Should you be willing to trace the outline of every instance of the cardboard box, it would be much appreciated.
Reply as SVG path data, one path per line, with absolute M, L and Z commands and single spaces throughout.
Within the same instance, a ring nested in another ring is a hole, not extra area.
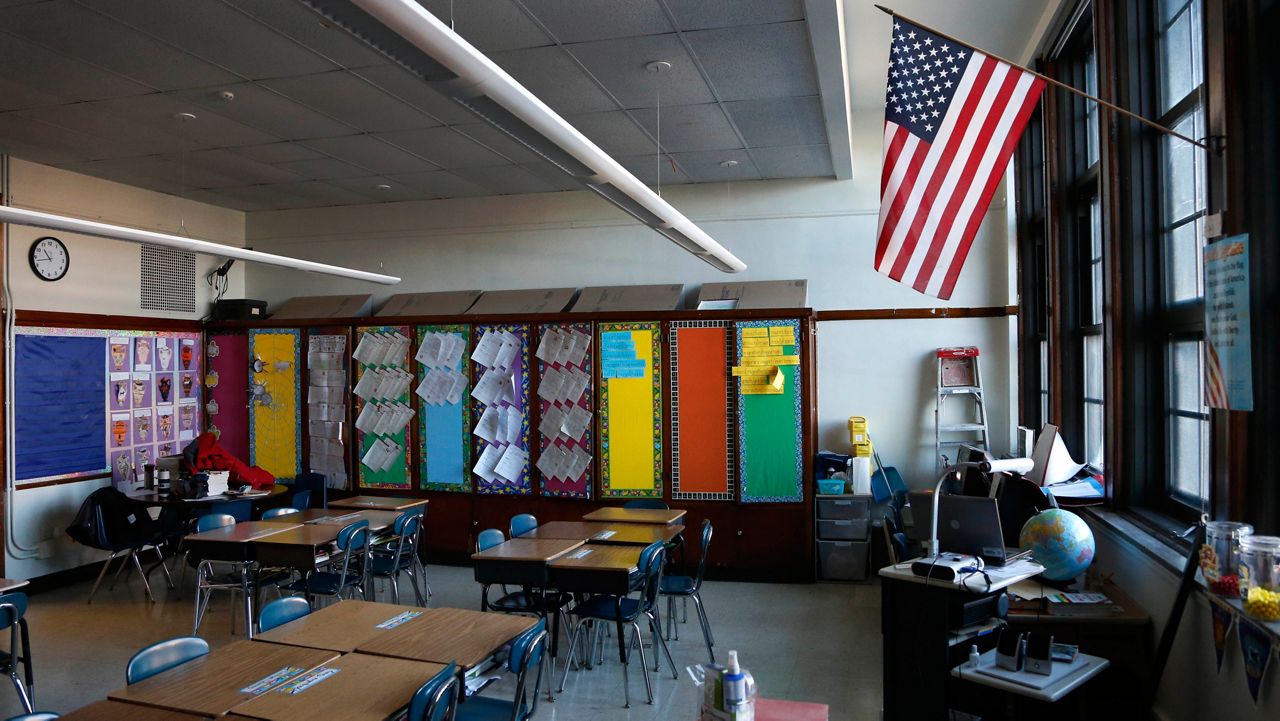
M 578 299 L 570 312 L 651 311 L 668 311 L 677 309 L 683 289 L 683 284 L 665 285 L 612 286 L 584 288 Z
M 397 294 L 392 296 L 375 315 L 380 316 L 419 316 L 460 315 L 466 312 L 483 293 L 479 290 L 465 290 L 463 291 L 450 291 Z
M 496 314 L 558 313 L 563 311 L 572 298 L 575 288 L 555 288 L 547 289 L 507 290 L 486 292 L 465 312 L 469 315 Z
M 736 300 L 735 309 L 803 308 L 807 306 L 807 279 L 760 281 L 728 283 L 708 283 L 701 286 L 694 308 L 701 309 L 702 302 Z
M 372 307 L 372 294 L 357 295 L 307 296 L 292 298 L 274 310 L 270 316 L 274 319 L 307 319 L 364 317 L 370 314 Z

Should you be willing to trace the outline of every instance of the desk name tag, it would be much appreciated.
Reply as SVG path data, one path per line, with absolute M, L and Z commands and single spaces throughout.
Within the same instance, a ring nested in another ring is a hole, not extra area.
M 304 672 L 307 669 L 300 667 L 290 667 L 286 666 L 248 686 L 240 689 L 240 693 L 252 695 L 258 695 L 267 691 L 295 676 Z
M 422 614 L 422 611 L 406 611 L 382 622 L 374 626 L 379 629 L 387 630 L 395 628 Z
M 606 540 L 616 535 L 617 531 L 613 530 L 606 530 L 600 532 L 593 537 L 599 540 Z
M 593 552 L 593 549 L 582 549 L 571 554 L 570 553 L 570 558 L 577 559 L 581 559 Z
M 276 692 L 291 695 L 296 695 L 300 693 L 338 673 L 342 669 L 334 668 L 323 668 L 312 672 L 302 677 L 283 685 L 276 689 Z

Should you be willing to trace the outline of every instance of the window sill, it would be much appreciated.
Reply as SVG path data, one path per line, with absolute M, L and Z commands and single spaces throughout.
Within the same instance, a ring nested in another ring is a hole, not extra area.
M 1191 548 L 1190 541 L 1176 535 L 1186 528 L 1170 518 L 1157 515 L 1148 511 L 1116 511 L 1099 506 L 1077 509 L 1084 515 L 1117 536 L 1124 543 L 1132 547 L 1175 575 L 1181 575 Z M 1197 587 L 1203 586 L 1197 576 Z

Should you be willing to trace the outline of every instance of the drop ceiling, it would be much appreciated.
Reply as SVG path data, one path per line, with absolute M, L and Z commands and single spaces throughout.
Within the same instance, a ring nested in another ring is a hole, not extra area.
M 433 90 L 415 76 L 292 0 L 0 0 L 0 152 L 89 175 L 246 211 L 581 189 L 569 177 Z M 419 0 L 644 182 L 670 184 L 837 175 L 840 153 L 848 154 L 846 98 L 842 72 L 837 93 L 817 67 L 811 33 L 833 31 L 809 26 L 805 9 L 836 0 Z M 833 117 L 846 119 L 834 157 L 829 137 Z M 644 68 L 655 59 L 670 62 L 671 71 L 655 74 Z

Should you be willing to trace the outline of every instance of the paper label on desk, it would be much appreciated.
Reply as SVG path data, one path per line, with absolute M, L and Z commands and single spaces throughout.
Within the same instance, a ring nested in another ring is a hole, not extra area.
M 616 535 L 617 531 L 613 530 L 607 530 L 599 532 L 593 538 L 600 540 L 606 540 Z
M 581 549 L 573 553 L 569 554 L 569 558 L 577 559 L 581 559 L 592 553 L 594 549 Z
M 375 628 L 386 630 L 395 628 L 422 614 L 422 611 L 406 611 L 376 625 Z
M 312 672 L 302 677 L 283 685 L 276 689 L 276 693 L 282 693 L 292 695 L 299 694 L 311 687 L 338 673 L 342 669 L 334 668 L 323 668 Z
M 306 670 L 304 667 L 294 667 L 286 666 L 246 687 L 239 689 L 240 693 L 254 695 L 258 695 L 265 692 L 286 681 L 302 673 Z

